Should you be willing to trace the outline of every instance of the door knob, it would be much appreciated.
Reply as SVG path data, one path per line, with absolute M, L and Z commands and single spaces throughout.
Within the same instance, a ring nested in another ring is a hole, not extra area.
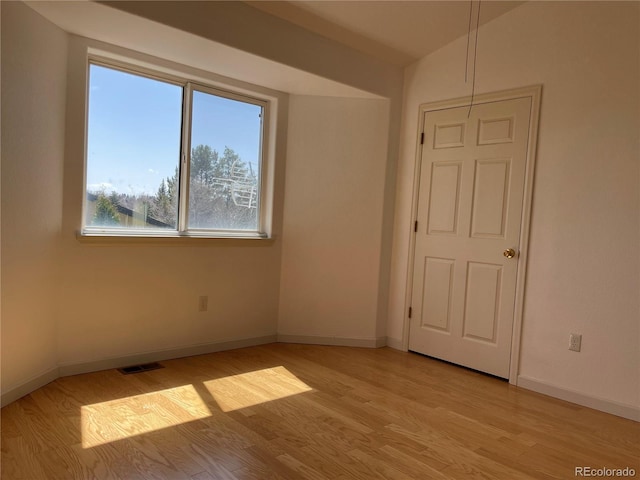
M 504 250 L 503 254 L 505 257 L 510 259 L 511 258 L 515 257 L 516 253 L 517 252 L 513 249 L 511 248 Z

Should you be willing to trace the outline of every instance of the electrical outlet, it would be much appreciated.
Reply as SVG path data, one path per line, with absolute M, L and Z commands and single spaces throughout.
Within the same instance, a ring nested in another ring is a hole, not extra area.
M 570 341 L 569 350 L 577 352 L 580 352 L 581 348 L 581 341 L 582 335 L 580 334 L 576 334 L 572 333 L 571 335 L 570 333 Z
M 198 306 L 198 310 L 201 312 L 206 312 L 208 309 L 208 296 L 201 296 L 199 297 Z

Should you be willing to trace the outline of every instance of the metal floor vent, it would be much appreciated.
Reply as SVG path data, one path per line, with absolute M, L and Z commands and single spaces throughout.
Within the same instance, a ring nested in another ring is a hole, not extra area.
M 154 363 L 150 363 L 119 368 L 118 371 L 125 375 L 138 373 L 145 372 L 157 369 L 164 368 L 164 366 L 157 362 L 152 362 Z

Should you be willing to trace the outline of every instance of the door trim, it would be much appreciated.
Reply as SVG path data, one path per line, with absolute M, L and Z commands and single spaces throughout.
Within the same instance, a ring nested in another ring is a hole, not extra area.
M 525 98 L 531 98 L 531 108 L 529 122 L 522 211 L 519 246 L 519 262 L 516 279 L 514 314 L 509 373 L 509 383 L 516 386 L 519 370 L 520 352 L 525 290 L 526 273 L 528 261 L 528 252 L 536 154 L 542 85 L 535 85 L 521 88 L 478 95 L 473 97 L 473 105 Z M 410 223 L 407 227 L 410 233 L 404 312 L 405 310 L 402 347 L 407 352 L 409 344 L 410 320 L 407 313 L 412 303 L 412 298 L 415 248 L 414 222 L 416 218 L 419 198 L 422 150 L 420 138 L 424 128 L 424 119 L 427 112 L 470 106 L 472 96 L 468 96 L 448 100 L 426 103 L 419 106 L 418 118 L 417 145 L 414 164 L 412 200 Z

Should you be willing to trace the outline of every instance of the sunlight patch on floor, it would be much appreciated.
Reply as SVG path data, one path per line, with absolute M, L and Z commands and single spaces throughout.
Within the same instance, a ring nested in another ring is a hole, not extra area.
M 267 402 L 284 398 L 303 393 L 313 391 L 311 388 L 282 366 L 260 370 L 203 382 L 205 386 L 209 391 L 222 411 L 227 412 L 245 408 Z
M 82 447 L 89 448 L 179 425 L 212 416 L 212 412 L 207 406 L 206 401 L 213 405 L 210 399 L 204 400 L 193 385 L 189 384 L 168 389 L 82 406 L 81 413 Z M 311 388 L 282 366 L 281 366 L 215 379 L 203 383 L 222 412 L 228 412 L 312 391 Z
M 81 407 L 82 448 L 90 448 L 107 443 L 158 430 L 211 416 L 210 410 L 192 385 L 185 385 L 164 390 L 88 405 Z

